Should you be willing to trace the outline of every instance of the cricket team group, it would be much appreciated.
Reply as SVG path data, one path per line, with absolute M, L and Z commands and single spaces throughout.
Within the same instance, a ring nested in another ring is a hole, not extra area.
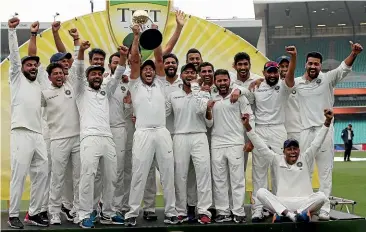
M 178 11 L 176 15 L 176 30 L 164 48 L 160 46 L 153 50 L 154 60 L 142 60 L 140 42 L 140 26 L 132 25 L 133 41 L 131 47 L 121 46 L 111 55 L 80 38 L 77 28 L 70 29 L 69 33 L 74 45 L 73 55 L 68 52 L 59 34 L 60 22 L 52 23 L 52 34 L 58 52 L 51 56 L 48 64 L 41 63 L 37 53 L 39 22 L 31 24 L 28 56 L 20 57 L 16 29 L 20 21 L 16 18 L 9 19 L 9 82 L 11 97 L 11 168 L 10 201 L 8 224 L 13 228 L 24 228 L 23 220 L 19 219 L 21 200 L 26 178 L 29 172 L 31 182 L 30 203 L 24 223 L 41 227 L 66 223 L 61 216 L 83 228 L 94 228 L 96 223 L 135 226 L 142 204 L 144 221 L 164 220 L 166 224 L 197 222 L 203 224 L 229 222 L 243 223 L 247 221 L 244 206 L 246 190 L 245 176 L 249 151 L 252 155 L 252 173 L 251 222 L 260 222 L 273 215 L 273 222 L 309 222 L 314 214 L 321 220 L 329 220 L 334 151 L 333 136 L 333 119 L 334 89 L 351 71 L 354 62 L 363 49 L 359 43 L 351 43 L 349 56 L 335 69 L 325 73 L 321 72 L 323 57 L 319 52 L 310 52 L 306 55 L 305 72 L 302 76 L 295 78 L 297 51 L 295 46 L 284 47 L 284 56 L 264 64 L 262 77 L 251 72 L 251 57 L 244 51 L 239 51 L 233 58 L 232 68 L 237 72 L 227 72 L 228 67 L 214 67 L 199 50 L 192 48 L 187 52 L 184 64 L 172 52 L 185 23 L 185 13 Z M 156 188 L 156 169 L 160 174 L 164 203 L 164 218 L 158 217 L 155 211 Z M 312 186 L 312 174 L 316 163 L 321 188 L 314 193 Z

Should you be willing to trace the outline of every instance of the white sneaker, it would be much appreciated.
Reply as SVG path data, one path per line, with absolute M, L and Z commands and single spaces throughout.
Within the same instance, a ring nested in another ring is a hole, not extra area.
M 319 220 L 324 221 L 328 221 L 330 220 L 330 216 L 329 213 L 323 210 L 321 210 L 318 216 L 319 218 Z
M 52 214 L 51 217 L 50 224 L 53 225 L 61 225 L 61 219 L 59 214 Z
M 252 222 L 259 222 L 263 221 L 264 218 L 263 215 L 262 209 L 255 209 L 254 212 L 252 210 Z
M 75 217 L 73 218 L 73 222 L 74 224 L 78 224 L 82 221 L 79 219 L 79 217 L 78 213 L 75 213 Z

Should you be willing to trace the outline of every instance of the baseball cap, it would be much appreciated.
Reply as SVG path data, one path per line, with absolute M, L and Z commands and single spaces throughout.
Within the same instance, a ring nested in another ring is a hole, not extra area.
M 278 57 L 276 60 L 277 63 L 280 64 L 284 61 L 290 62 L 290 57 L 286 56 L 283 55 L 283 56 Z
M 182 73 L 186 70 L 190 68 L 196 71 L 196 68 L 194 64 L 190 63 L 187 64 L 182 66 L 181 69 L 181 73 Z
M 67 59 L 71 59 L 72 57 L 71 53 L 65 53 L 59 52 L 57 53 L 56 53 L 53 55 L 52 56 L 50 59 L 50 63 L 54 63 L 66 58 Z
M 283 147 L 284 149 L 292 146 L 299 147 L 299 142 L 297 140 L 293 139 L 289 139 L 284 142 L 284 147 Z
M 269 61 L 265 63 L 264 67 L 264 71 L 268 71 L 270 69 L 274 69 L 278 70 L 279 66 L 277 62 L 271 61 Z
M 140 68 L 141 71 L 144 67 L 148 66 L 151 66 L 155 71 L 156 69 L 156 67 L 154 61 L 150 60 L 145 60 L 147 61 L 144 61 Z
M 85 72 L 86 72 L 86 76 L 88 77 L 88 75 L 91 71 L 95 70 L 99 70 L 102 71 L 103 74 L 105 70 L 103 66 L 97 65 L 92 65 L 88 67 Z
M 24 56 L 21 60 L 21 64 L 23 65 L 26 61 L 30 60 L 34 60 L 38 63 L 40 59 L 38 56 Z

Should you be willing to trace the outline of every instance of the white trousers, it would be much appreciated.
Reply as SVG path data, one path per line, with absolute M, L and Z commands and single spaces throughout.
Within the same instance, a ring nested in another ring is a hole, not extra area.
M 51 183 L 49 205 L 49 210 L 51 214 L 59 214 L 61 211 L 62 198 L 63 189 L 65 185 L 65 175 L 67 171 L 71 173 L 72 186 L 73 192 L 71 200 L 72 200 L 72 206 L 76 212 L 79 208 L 79 192 L 80 170 L 81 165 L 80 156 L 80 136 L 74 136 L 68 138 L 53 140 L 51 142 L 52 171 L 51 174 Z M 71 170 L 66 170 L 69 162 L 71 165 Z
M 334 143 L 333 139 L 334 133 L 334 129 L 333 125 L 331 125 L 328 133 L 321 147 L 315 157 L 315 159 L 318 169 L 318 173 L 320 185 L 319 191 L 324 192 L 325 196 L 329 197 L 331 193 L 332 189 L 332 174 L 334 158 Z M 310 147 L 311 143 L 317 135 L 321 127 L 315 127 L 308 129 L 301 131 L 300 148 L 303 151 Z M 330 202 L 328 198 L 321 210 L 323 210 L 329 213 L 330 211 Z M 313 166 L 311 170 L 311 176 L 313 171 Z
M 66 209 L 67 208 L 69 210 L 74 210 L 72 211 L 77 212 L 73 205 L 73 202 L 75 198 L 75 195 L 73 185 L 74 181 L 73 180 L 73 170 L 72 166 L 73 166 L 72 162 L 68 162 L 67 164 L 65 173 L 64 178 L 64 186 L 62 189 L 62 203 Z M 79 192 L 77 195 L 77 199 L 79 199 Z M 80 156 L 80 151 L 79 153 L 79 158 Z M 80 140 L 79 143 L 80 145 Z M 79 173 L 80 175 L 80 170 Z M 80 182 L 80 177 L 79 180 Z
M 217 215 L 230 215 L 230 209 L 234 215 L 241 216 L 245 216 L 244 206 L 245 192 L 244 158 L 243 145 L 240 146 L 235 146 L 224 148 L 220 148 L 212 149 L 211 159 L 213 182 L 213 189 L 215 206 L 217 211 Z M 231 186 L 232 203 L 232 207 L 230 207 L 229 198 L 229 189 Z M 228 172 L 230 177 L 230 185 L 228 182 Z
M 287 132 L 287 139 L 295 139 L 299 142 L 300 142 L 301 134 L 300 132 Z
M 268 173 L 269 163 L 264 161 L 259 155 L 257 150 L 254 147 L 252 158 L 252 172 L 253 194 L 253 199 L 255 203 L 252 206 L 253 211 L 263 211 L 263 206 L 259 200 L 255 197 L 257 191 L 261 188 L 268 188 Z M 287 133 L 284 125 L 260 125 L 256 124 L 256 132 L 258 135 L 264 142 L 271 149 L 278 154 L 281 155 L 283 154 L 283 144 L 287 137 Z M 276 178 L 275 173 L 271 167 L 272 191 L 274 193 L 276 193 Z
M 29 171 L 31 181 L 30 204 L 28 213 L 31 217 L 41 212 L 42 202 L 46 186 L 48 171 L 48 161 L 46 144 L 42 135 L 24 128 L 11 129 L 10 147 L 11 153 L 11 170 L 10 193 L 10 198 L 9 217 L 19 217 L 20 206 L 22 194 L 24 190 L 24 184 Z
M 79 189 L 80 187 L 79 196 L 80 205 L 79 214 L 79 219 L 82 220 L 89 217 L 93 210 L 94 194 L 94 186 L 95 178 L 99 164 L 100 164 L 103 183 L 103 189 L 102 194 L 104 198 L 103 207 L 103 214 L 108 217 L 114 216 L 115 212 L 112 208 L 112 204 L 116 186 L 117 170 L 117 161 L 115 145 L 112 138 L 108 137 L 94 136 L 88 136 L 81 141 L 80 149 L 81 167 Z
M 314 213 L 318 211 L 323 205 L 327 198 L 323 192 L 312 193 L 309 197 L 278 197 L 273 194 L 266 189 L 262 188 L 257 191 L 257 199 L 259 199 L 267 209 L 274 213 L 277 213 L 278 215 L 282 215 L 283 211 L 287 210 L 291 212 L 295 212 L 300 213 L 304 211 L 307 212 Z
M 207 210 L 212 204 L 211 170 L 210 163 L 210 155 L 207 137 L 205 133 L 197 133 L 193 134 L 176 134 L 173 139 L 175 180 L 176 202 L 176 208 L 178 215 L 185 216 L 187 215 L 187 182 L 190 160 L 192 160 L 196 175 L 197 185 L 197 198 L 198 196 L 197 208 L 198 214 L 204 214 L 211 217 L 211 213 Z
M 175 209 L 175 198 L 174 175 L 174 160 L 171 136 L 169 132 L 166 128 L 156 128 L 158 129 L 140 130 L 135 131 L 134 136 L 134 140 L 132 154 L 132 177 L 129 201 L 130 211 L 126 214 L 125 218 L 137 217 L 139 214 L 140 204 L 143 198 L 143 192 L 145 188 L 149 171 L 155 158 L 158 164 L 160 172 L 164 195 L 165 211 L 165 215 L 169 217 L 178 215 Z
M 50 146 L 51 142 L 50 139 L 44 139 L 46 144 L 47 151 L 48 165 L 48 174 L 46 184 L 46 188 L 44 192 L 43 199 L 42 203 L 41 212 L 48 212 L 49 210 L 49 202 L 51 177 L 52 161 L 51 154 L 51 150 Z

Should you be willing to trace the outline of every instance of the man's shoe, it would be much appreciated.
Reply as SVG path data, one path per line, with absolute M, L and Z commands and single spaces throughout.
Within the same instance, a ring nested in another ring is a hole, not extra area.
M 112 217 L 111 220 L 112 224 L 121 225 L 123 225 L 125 220 L 124 221 L 124 216 L 117 214 L 117 215 Z
M 246 221 L 246 217 L 244 216 L 240 216 L 234 215 L 234 217 L 233 221 L 236 223 L 245 223 Z
M 132 227 L 136 225 L 136 217 L 130 217 L 132 218 L 125 219 L 125 226 Z
M 59 214 L 53 214 L 51 215 L 50 224 L 53 225 L 61 225 L 61 219 Z
M 211 218 L 208 216 L 204 214 L 200 214 L 198 217 L 198 222 L 201 224 L 210 224 L 211 222 Z
M 197 220 L 196 217 L 196 208 L 195 206 L 191 206 L 187 205 L 187 211 L 188 221 L 191 222 L 195 222 Z
M 49 222 L 48 213 L 47 211 L 43 211 L 45 212 L 41 212 L 40 215 L 40 216 L 44 221 Z
M 228 222 L 232 221 L 232 217 L 231 219 L 230 215 L 217 215 L 215 219 L 215 222 L 220 223 L 224 222 Z
M 24 227 L 23 223 L 19 220 L 19 217 L 9 217 L 8 220 L 8 222 L 7 222 L 10 227 L 16 229 L 23 229 Z
M 261 210 L 257 210 L 253 213 L 252 218 L 252 223 L 256 223 L 263 222 L 264 220 L 264 216 Z
M 329 221 L 330 219 L 329 213 L 323 210 L 321 210 L 318 216 L 320 221 Z
M 311 218 L 310 212 L 308 211 L 303 211 L 303 212 L 296 215 L 296 221 L 301 222 L 306 222 L 306 223 L 310 222 Z
M 171 217 L 165 216 L 164 221 L 164 223 L 168 224 L 172 224 L 174 225 L 179 223 L 178 217 L 174 216 Z
M 37 214 L 33 216 L 29 215 L 29 220 L 31 224 L 36 226 L 45 227 L 49 226 L 49 224 L 46 220 L 45 222 L 40 215 L 41 214 Z
M 180 215 L 179 217 L 178 215 L 178 219 L 179 223 L 183 223 L 188 221 L 188 216 L 184 216 Z
M 67 209 L 62 203 L 61 209 L 61 213 L 65 216 L 68 221 L 73 222 L 74 217 L 71 213 L 71 210 Z
M 29 215 L 28 210 L 24 219 L 25 224 L 26 223 L 30 223 L 29 220 Z
M 86 218 L 82 220 L 79 225 L 80 225 L 81 228 L 85 228 L 86 229 L 90 228 L 94 228 L 94 224 L 92 220 L 90 219 L 92 218 Z
M 156 221 L 158 218 L 155 212 L 148 211 L 144 211 L 143 214 L 143 218 L 148 221 Z
M 99 216 L 97 210 L 93 210 L 93 211 L 90 216 L 90 219 L 94 222 L 92 223 L 96 223 L 97 220 Z

